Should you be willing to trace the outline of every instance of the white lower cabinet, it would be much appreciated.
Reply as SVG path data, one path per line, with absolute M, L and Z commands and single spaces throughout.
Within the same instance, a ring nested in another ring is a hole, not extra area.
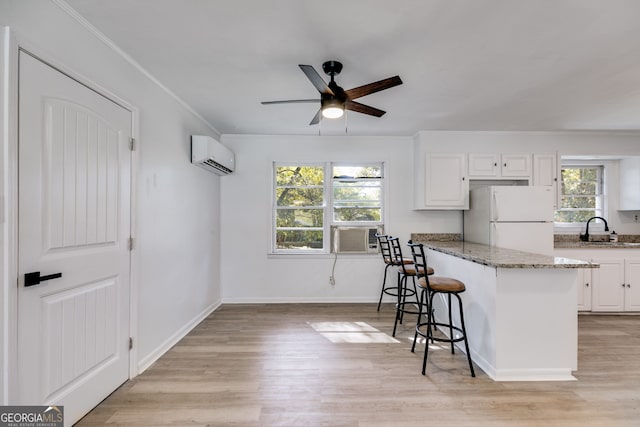
M 592 288 L 592 311 L 604 311 L 608 312 L 615 311 L 624 311 L 625 284 L 624 277 L 624 267 L 625 263 L 623 259 L 594 259 L 594 262 L 599 264 L 600 268 L 593 269 L 592 274 L 593 287 Z
M 591 301 L 592 294 L 591 289 L 591 269 L 578 269 L 577 283 L 578 301 L 578 311 L 591 311 L 592 302 Z
M 627 259 L 625 262 L 625 286 L 626 284 L 625 292 L 624 307 L 625 311 L 640 311 L 640 259 Z
M 587 269 L 581 269 L 578 274 L 577 292 L 578 311 L 611 312 L 625 312 L 640 311 L 640 258 L 636 249 L 557 249 L 554 255 L 563 257 L 589 261 L 599 264 L 601 268 Z

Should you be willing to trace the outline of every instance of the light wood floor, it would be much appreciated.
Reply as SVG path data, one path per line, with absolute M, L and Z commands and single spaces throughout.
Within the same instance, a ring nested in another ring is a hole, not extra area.
M 177 345 L 145 372 L 122 386 L 84 418 L 78 425 L 87 426 L 110 424 L 135 426 L 148 425 L 271 426 L 480 426 L 640 426 L 640 316 L 579 316 L 579 368 L 576 382 L 493 382 L 478 367 L 476 379 L 470 377 L 465 355 L 441 350 L 431 351 L 426 377 L 420 375 L 423 345 L 413 355 L 409 350 L 413 333 L 408 324 L 399 331 L 396 341 L 390 339 L 394 316 L 392 305 L 385 305 L 378 314 L 373 304 L 287 304 L 283 305 L 224 305 L 205 320 Z

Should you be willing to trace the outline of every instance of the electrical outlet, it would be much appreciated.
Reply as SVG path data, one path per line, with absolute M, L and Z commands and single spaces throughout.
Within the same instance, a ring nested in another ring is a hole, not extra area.
M 335 280 L 334 276 L 330 276 L 329 279 L 329 283 L 333 286 L 335 286 Z

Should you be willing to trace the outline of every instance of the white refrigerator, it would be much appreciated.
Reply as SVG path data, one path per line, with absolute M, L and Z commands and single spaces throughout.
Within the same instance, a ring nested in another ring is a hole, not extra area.
M 537 186 L 486 186 L 470 190 L 470 209 L 464 212 L 464 241 L 480 243 L 498 247 L 548 255 L 553 255 L 554 244 L 553 219 L 554 214 L 553 201 L 553 192 L 551 187 Z

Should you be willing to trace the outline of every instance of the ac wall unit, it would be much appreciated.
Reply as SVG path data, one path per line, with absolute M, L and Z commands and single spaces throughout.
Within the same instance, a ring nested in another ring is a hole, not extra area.
M 336 227 L 334 230 L 334 252 L 339 253 L 378 253 L 378 242 L 375 235 L 382 232 L 382 229 L 377 227 Z
M 235 169 L 235 154 L 225 146 L 216 140 L 208 136 L 191 135 L 191 160 L 192 164 L 196 165 L 216 174 L 221 175 L 226 175 L 232 173 Z

